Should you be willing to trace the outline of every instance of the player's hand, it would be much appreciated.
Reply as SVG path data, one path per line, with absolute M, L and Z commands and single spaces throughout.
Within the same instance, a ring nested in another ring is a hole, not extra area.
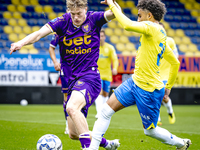
M 117 75 L 117 73 L 118 73 L 116 69 L 113 69 L 112 72 L 113 75 Z
M 109 5 L 114 3 L 115 0 L 105 0 L 100 2 L 102 3 L 101 4 Z
M 166 99 L 169 95 L 171 90 L 170 90 L 166 88 L 165 87 L 165 92 L 164 99 Z
M 18 41 L 17 43 L 13 43 L 11 44 L 10 53 L 11 54 L 17 50 L 20 50 L 22 46 Z
M 54 67 L 56 71 L 60 71 L 61 69 L 61 64 L 57 62 L 54 64 Z

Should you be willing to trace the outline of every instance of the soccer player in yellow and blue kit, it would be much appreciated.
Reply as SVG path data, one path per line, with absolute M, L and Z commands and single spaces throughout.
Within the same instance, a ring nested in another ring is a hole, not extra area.
M 165 86 L 169 77 L 170 65 L 165 59 L 162 59 L 161 62 L 160 69 L 160 73 L 161 79 L 163 82 Z M 167 96 L 167 97 L 163 99 L 162 103 L 167 109 L 167 110 L 169 117 L 169 122 L 170 124 L 174 124 L 176 119 L 175 120 L 175 116 L 172 105 L 172 102 L 169 96 Z M 167 37 L 167 40 L 166 41 L 173 52 L 178 59 L 178 57 L 179 56 L 175 42 L 172 37 Z M 162 125 L 161 119 L 159 114 L 158 124 L 157 122 L 158 125 Z M 164 29 L 164 25 L 162 23 L 158 23 L 163 27 Z
M 140 40 L 140 44 L 136 58 L 134 74 L 133 73 L 132 77 L 123 82 L 114 92 L 109 99 L 104 105 L 101 111 L 101 113 L 94 125 L 92 135 L 92 140 L 90 145 L 89 150 L 94 150 L 98 149 L 102 137 L 105 133 L 108 128 L 112 115 L 116 112 L 126 107 L 136 104 L 142 121 L 145 135 L 149 136 L 169 145 L 176 146 L 178 150 L 186 150 L 192 142 L 188 139 L 183 139 L 176 136 L 172 134 L 168 131 L 158 126 L 157 125 L 161 103 L 164 97 L 165 98 L 170 94 L 170 90 L 174 84 L 178 71 L 180 63 L 166 42 L 166 33 L 164 29 L 158 24 L 163 17 L 166 12 L 165 4 L 158 0 L 139 0 L 137 5 L 138 11 L 138 22 L 132 21 L 128 18 L 113 5 L 113 0 L 106 0 L 102 3 L 108 4 L 110 8 L 115 15 L 116 18 L 125 30 L 130 31 L 136 32 L 141 34 Z M 170 68 L 169 77 L 165 88 L 163 83 L 159 72 L 160 68 L 160 62 L 163 57 L 171 64 Z
M 98 69 L 100 73 L 101 81 L 101 91 L 99 95 L 95 101 L 96 109 L 97 113 L 95 117 L 98 118 L 98 116 L 103 105 L 108 99 L 109 94 L 110 90 L 110 85 L 112 81 L 112 75 L 116 75 L 117 74 L 118 64 L 119 64 L 117 54 L 116 54 L 114 46 L 106 42 L 105 41 L 106 38 L 105 31 L 104 29 L 101 29 L 100 34 L 100 47 L 99 58 L 97 63 L 98 65 Z M 111 61 L 113 65 L 112 69 L 111 67 Z

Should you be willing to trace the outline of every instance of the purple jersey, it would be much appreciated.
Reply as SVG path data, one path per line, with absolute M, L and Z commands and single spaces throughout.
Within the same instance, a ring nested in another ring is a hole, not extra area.
M 56 32 L 59 37 L 59 44 L 61 59 L 65 62 L 67 67 L 65 72 L 63 71 L 66 77 L 67 75 L 72 80 L 88 74 L 92 74 L 97 73 L 97 72 L 93 70 L 97 70 L 97 61 L 99 56 L 100 36 L 100 32 L 101 28 L 106 22 L 105 18 L 104 17 L 104 12 L 96 12 L 88 11 L 86 19 L 82 25 L 78 28 L 73 25 L 70 13 L 66 13 L 61 17 L 59 17 L 47 23 L 51 27 L 52 31 Z
M 56 48 L 58 43 L 59 38 L 57 34 L 54 34 L 51 42 L 50 41 L 50 46 L 54 48 Z

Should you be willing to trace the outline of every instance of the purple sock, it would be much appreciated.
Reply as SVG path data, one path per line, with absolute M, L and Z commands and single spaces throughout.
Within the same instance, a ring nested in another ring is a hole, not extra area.
M 100 144 L 100 147 L 104 147 L 104 148 L 108 145 L 108 141 L 103 137 Z
M 81 142 L 82 148 L 89 148 L 91 142 L 90 135 L 91 134 L 82 134 L 80 135 L 79 136 L 79 141 Z

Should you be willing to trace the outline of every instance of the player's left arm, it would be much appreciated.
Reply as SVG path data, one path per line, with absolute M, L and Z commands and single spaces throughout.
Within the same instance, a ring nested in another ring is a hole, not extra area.
M 168 44 L 166 44 L 166 48 L 164 54 L 163 53 L 163 58 L 168 61 L 171 65 L 169 74 L 169 78 L 167 83 L 166 85 L 166 89 L 172 90 L 171 89 L 174 83 L 177 76 L 178 71 L 179 69 L 180 63 L 179 61 L 171 49 Z

